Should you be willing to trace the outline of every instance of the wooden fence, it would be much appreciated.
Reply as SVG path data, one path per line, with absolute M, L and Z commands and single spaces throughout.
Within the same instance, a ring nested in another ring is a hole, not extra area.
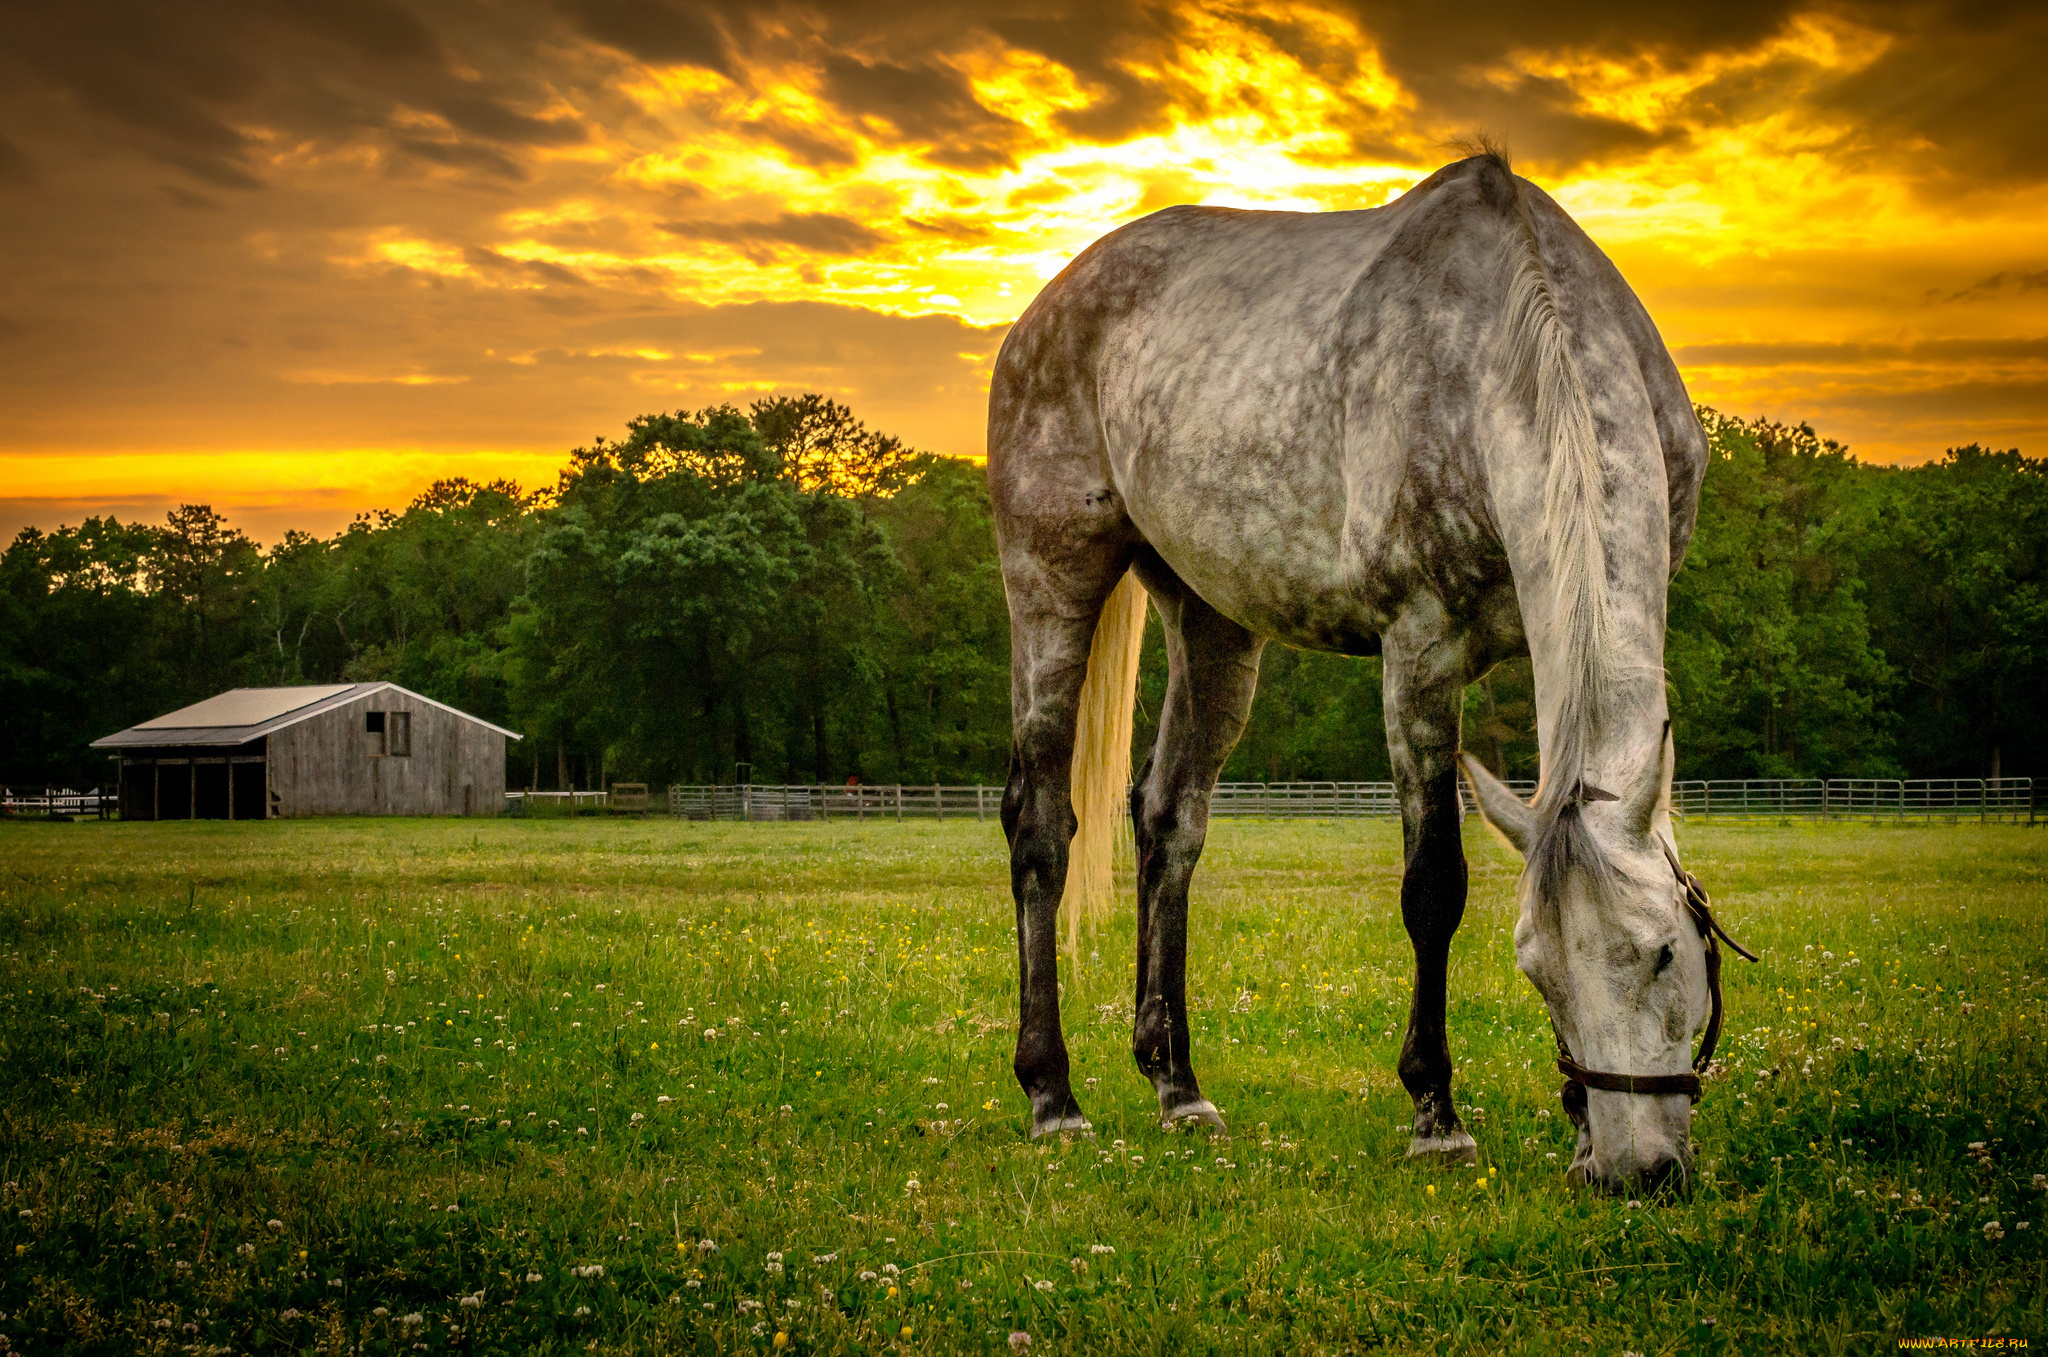
M 56 817 L 76 818 L 81 817 L 111 818 L 118 809 L 118 795 L 113 788 L 92 787 L 84 790 L 43 786 L 0 785 L 0 816 L 45 818 Z
M 1683 820 L 1865 820 L 1881 822 L 2034 822 L 2033 786 L 2030 778 L 1885 780 L 1862 779 L 1685 781 L 1674 784 L 1674 813 Z M 809 821 L 996 820 L 1003 789 L 997 786 L 922 784 L 859 786 L 754 784 L 668 787 L 668 814 L 694 820 Z M 1400 811 L 1392 782 L 1219 783 L 1211 799 L 1212 818 L 1395 818 Z M 1512 780 L 1508 785 L 1525 799 L 1535 792 L 1534 782 Z M 1476 809 L 1461 783 L 1467 812 Z M 601 798 L 603 793 L 576 793 L 578 797 Z

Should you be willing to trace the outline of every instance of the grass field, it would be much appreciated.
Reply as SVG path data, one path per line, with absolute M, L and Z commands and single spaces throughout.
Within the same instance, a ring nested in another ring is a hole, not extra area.
M 1399 832 L 1393 825 L 1218 823 L 1196 885 L 1190 968 L 1199 1073 L 1235 1134 L 1165 1133 L 1129 1055 L 1130 918 L 1082 941 L 1063 1007 L 1092 1137 L 1032 1145 L 1009 1068 L 1016 967 L 1003 847 L 994 824 L 757 826 L 565 820 L 0 825 L 0 1352 L 889 1351 L 1074 1353 L 1880 1351 L 1908 1338 L 2048 1337 L 2043 1030 L 2048 960 L 2048 833 L 2001 827 L 1698 826 L 1680 840 L 1726 923 L 1766 964 L 1729 963 L 1727 1063 L 1694 1120 L 1702 1181 L 1689 1203 L 1648 1207 L 1572 1193 L 1561 1180 L 1570 1145 L 1541 1005 L 1511 963 L 1513 862 L 1472 826 L 1473 902 L 1453 953 L 1451 1029 L 1457 1093 L 1482 1147 L 1480 1167 L 1442 1173 L 1405 1164 L 1410 1106 L 1393 1073 L 1410 972 L 1396 904 Z

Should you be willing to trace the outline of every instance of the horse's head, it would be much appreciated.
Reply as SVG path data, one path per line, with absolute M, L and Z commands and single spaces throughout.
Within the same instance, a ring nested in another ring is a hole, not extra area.
M 1545 999 L 1560 1045 L 1581 1070 L 1597 1072 L 1583 1089 L 1567 1087 L 1566 1108 L 1581 1132 L 1569 1176 L 1614 1191 L 1642 1195 L 1666 1185 L 1683 1190 L 1691 1175 L 1690 1099 L 1684 1091 L 1623 1091 L 1631 1079 L 1657 1078 L 1656 1089 L 1685 1083 L 1692 1070 L 1691 1037 L 1709 1018 L 1711 1000 L 1705 943 L 1688 909 L 1669 830 L 1670 743 L 1668 739 L 1628 790 L 1617 796 L 1585 785 L 1531 808 L 1469 756 L 1463 762 L 1484 816 L 1525 858 L 1515 936 L 1518 966 Z

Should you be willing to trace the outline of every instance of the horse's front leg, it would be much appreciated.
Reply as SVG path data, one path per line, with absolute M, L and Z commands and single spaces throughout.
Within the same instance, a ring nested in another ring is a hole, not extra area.
M 1461 921 L 1467 898 L 1467 871 L 1461 840 L 1461 814 L 1456 766 L 1463 692 L 1467 671 L 1465 646 L 1445 628 L 1441 613 L 1425 618 L 1406 617 L 1384 637 L 1385 713 L 1393 771 L 1403 816 L 1405 867 L 1400 896 L 1403 919 L 1414 952 L 1415 976 L 1408 1024 L 1397 1070 L 1414 1103 L 1413 1136 L 1408 1154 L 1449 1163 L 1476 1162 L 1476 1144 L 1461 1122 L 1450 1096 L 1452 1069 L 1446 1033 L 1447 965 L 1450 942 Z

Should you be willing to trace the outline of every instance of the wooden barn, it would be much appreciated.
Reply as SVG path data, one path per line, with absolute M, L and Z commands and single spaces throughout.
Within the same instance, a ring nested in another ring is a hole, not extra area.
M 333 815 L 497 815 L 505 802 L 507 741 L 521 736 L 388 682 L 235 689 L 93 742 L 93 747 L 119 752 L 119 807 L 123 819 L 257 819 Z

